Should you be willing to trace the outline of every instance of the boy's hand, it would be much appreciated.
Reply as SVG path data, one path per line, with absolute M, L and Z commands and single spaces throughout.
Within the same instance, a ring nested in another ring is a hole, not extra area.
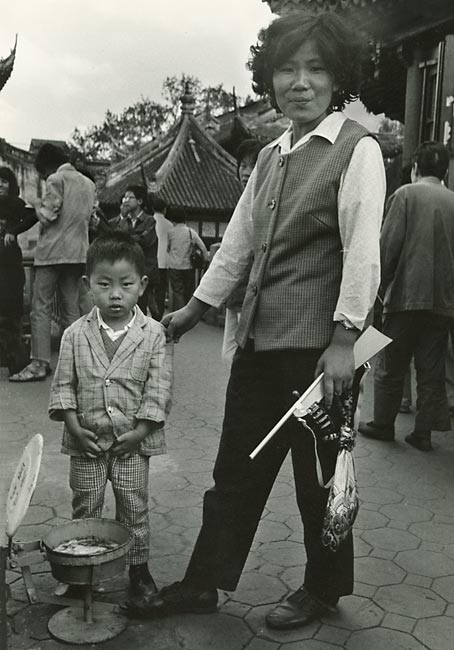
M 70 432 L 77 440 L 79 445 L 82 449 L 86 457 L 94 459 L 98 457 L 102 453 L 102 449 L 97 445 L 97 438 L 96 434 L 89 430 L 79 426 L 76 430 Z
M 119 436 L 114 444 L 110 449 L 111 453 L 124 459 L 127 459 L 135 453 L 136 453 L 140 446 L 140 444 L 146 435 L 140 430 L 136 428 Z

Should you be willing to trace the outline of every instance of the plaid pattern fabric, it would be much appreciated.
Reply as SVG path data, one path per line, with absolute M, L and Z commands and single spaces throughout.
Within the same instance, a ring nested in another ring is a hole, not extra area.
M 149 467 L 149 457 L 136 454 L 125 460 L 107 453 L 96 459 L 92 459 L 76 456 L 71 457 L 70 464 L 70 486 L 73 492 L 72 505 L 72 513 L 73 519 L 87 518 L 101 518 L 107 481 L 111 482 L 116 504 L 116 520 L 127 526 L 134 534 L 134 542 L 128 554 L 128 562 L 132 565 L 148 562 L 149 548 L 148 487 Z
M 254 261 L 242 311 L 237 337 L 240 346 L 244 347 L 252 326 L 257 351 L 296 348 L 324 348 L 329 344 L 333 331 L 333 314 L 337 303 L 342 275 L 343 254 L 338 222 L 337 202 L 341 176 L 350 161 L 354 148 L 361 138 L 368 134 L 367 129 L 347 119 L 334 143 L 320 137 L 311 138 L 306 144 L 284 156 L 279 154 L 278 148 L 266 148 L 260 153 L 257 166 L 257 181 L 253 212 Z
M 166 346 L 164 328 L 158 323 L 147 317 L 139 309 L 133 325 L 128 331 L 114 357 L 109 361 L 98 325 L 95 308 L 90 313 L 77 321 L 65 331 L 62 339 L 59 358 L 52 383 L 49 405 L 49 414 L 52 420 L 63 420 L 63 410 L 75 409 L 81 424 L 101 437 L 118 436 L 134 428 L 139 419 L 163 423 L 170 409 L 171 397 L 173 350 L 171 345 Z M 142 441 L 139 453 L 150 456 L 165 453 L 164 428 L 157 428 Z M 77 443 L 65 429 L 63 436 L 62 452 L 72 455 L 82 455 Z

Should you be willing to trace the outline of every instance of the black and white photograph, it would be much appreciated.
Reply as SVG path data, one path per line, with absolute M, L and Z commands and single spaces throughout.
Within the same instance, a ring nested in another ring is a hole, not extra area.
M 17 0 L 2 7 L 0 26 L 0 650 L 446 650 L 453 648 L 454 619 L 454 5 L 452 0 L 237 0 L 40 0 Z

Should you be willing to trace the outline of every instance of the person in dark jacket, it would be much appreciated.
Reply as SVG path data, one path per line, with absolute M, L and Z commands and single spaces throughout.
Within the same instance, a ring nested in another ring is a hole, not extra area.
M 146 316 L 149 307 L 151 315 L 154 319 L 159 320 L 159 312 L 156 302 L 156 290 L 159 285 L 159 273 L 157 257 L 158 241 L 156 230 L 156 222 L 153 216 L 145 211 L 147 203 L 147 191 L 145 187 L 140 185 L 130 185 L 126 189 L 123 199 L 120 215 L 109 222 L 110 227 L 114 231 L 127 232 L 142 248 L 145 258 L 145 271 L 148 278 L 148 284 L 143 294 L 137 303 Z
M 449 150 L 441 143 L 430 141 L 420 145 L 414 153 L 411 179 L 413 183 L 402 186 L 389 198 L 381 238 L 381 292 L 384 304 L 383 332 L 394 340 L 383 352 L 380 365 L 376 368 L 374 394 L 374 421 L 359 424 L 359 431 L 367 437 L 383 441 L 393 441 L 395 436 L 394 424 L 401 403 L 404 381 L 408 366 L 413 355 L 416 369 L 417 401 L 414 431 L 405 437 L 406 442 L 422 451 L 431 451 L 431 430 L 451 430 L 445 384 L 445 364 L 449 331 L 454 313 L 454 193 L 443 185 L 449 162 Z
M 31 227 L 38 221 L 33 209 L 27 208 L 23 200 L 19 196 L 19 189 L 17 180 L 12 170 L 6 167 L 0 167 L 0 330 L 0 366 L 5 362 L 12 374 L 21 368 L 28 360 L 21 358 L 21 324 L 24 306 L 23 299 L 25 279 L 21 249 L 17 241 L 17 236 Z

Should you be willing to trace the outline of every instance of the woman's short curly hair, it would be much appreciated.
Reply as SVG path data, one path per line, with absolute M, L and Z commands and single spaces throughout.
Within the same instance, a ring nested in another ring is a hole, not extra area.
M 316 43 L 323 61 L 339 88 L 334 92 L 330 107 L 331 111 L 342 110 L 346 104 L 358 98 L 366 52 L 366 43 L 358 33 L 352 29 L 338 16 L 331 12 L 315 15 L 302 12 L 295 12 L 274 20 L 270 25 L 259 32 L 257 45 L 251 46 L 251 56 L 247 67 L 254 73 L 252 86 L 255 93 L 262 96 L 268 96 L 274 108 L 280 110 L 276 102 L 273 84 L 273 75 L 276 69 L 291 57 L 306 40 L 312 40 Z

